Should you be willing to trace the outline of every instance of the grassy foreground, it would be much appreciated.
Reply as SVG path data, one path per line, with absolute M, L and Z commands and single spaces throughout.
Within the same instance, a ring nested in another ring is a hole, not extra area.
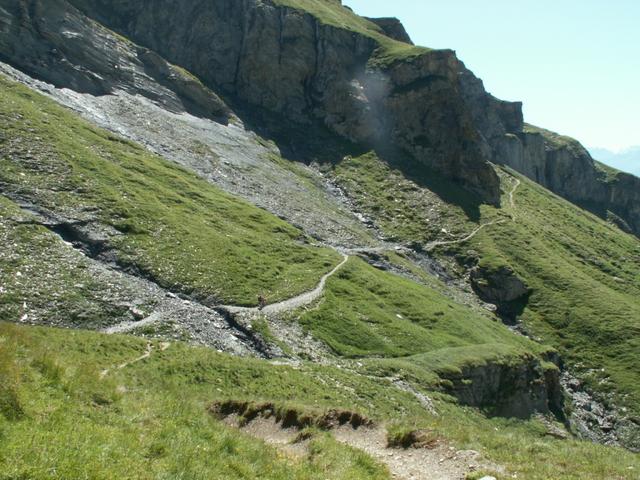
M 352 258 L 339 272 L 327 281 L 327 289 L 323 300 L 318 307 L 303 314 L 299 321 L 334 350 L 336 354 L 346 357 L 403 357 L 446 349 L 466 347 L 469 353 L 476 349 L 478 358 L 485 356 L 483 345 L 503 345 L 514 352 L 524 353 L 529 352 L 542 353 L 546 348 L 514 334 L 501 324 L 453 301 L 435 290 L 395 275 L 377 270 L 358 258 Z
M 435 395 L 439 417 L 430 416 L 410 394 L 394 389 L 387 381 L 368 378 L 343 369 L 306 363 L 298 367 L 276 366 L 264 361 L 237 358 L 177 343 L 162 351 L 155 349 L 151 357 L 118 370 L 115 366 L 136 359 L 146 348 L 146 341 L 137 338 L 0 323 L 0 479 L 136 478 L 243 479 L 389 479 L 384 469 L 366 456 L 335 443 L 330 436 L 317 436 L 309 455 L 295 460 L 214 420 L 205 409 L 214 401 L 230 398 L 274 401 L 305 409 L 341 408 L 358 411 L 378 421 L 394 421 L 393 432 L 419 427 L 429 429 L 435 437 L 452 441 L 458 448 L 473 448 L 509 469 L 509 474 L 528 479 L 632 479 L 640 468 L 639 457 L 624 451 L 571 440 L 561 441 L 544 436 L 544 428 L 536 421 L 524 422 L 485 418 L 473 409 L 461 408 Z
M 339 257 L 334 251 L 308 246 L 302 232 L 263 210 L 225 193 L 189 172 L 150 153 L 141 147 L 90 125 L 41 95 L 6 79 L 0 77 L 0 181 L 5 192 L 72 219 L 93 222 L 110 233 L 109 244 L 114 249 L 121 263 L 135 266 L 165 287 L 221 302 L 250 305 L 256 303 L 258 294 L 263 293 L 272 301 L 287 298 L 314 287 L 321 276 L 337 263 Z

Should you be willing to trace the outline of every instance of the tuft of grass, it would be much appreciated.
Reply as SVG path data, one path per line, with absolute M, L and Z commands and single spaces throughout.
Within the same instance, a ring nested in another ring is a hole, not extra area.
M 0 78 L 0 123 L 5 141 L 0 145 L 0 178 L 6 190 L 62 215 L 87 219 L 112 232 L 109 242 L 121 264 L 134 266 L 165 287 L 202 298 L 243 305 L 256 305 L 258 293 L 266 293 L 274 302 L 313 288 L 321 276 L 335 265 L 339 257 L 332 250 L 310 246 L 301 231 L 265 211 L 223 192 L 195 175 L 148 152 L 141 147 L 88 124 L 46 98 L 4 78 Z
M 19 387 L 20 389 L 20 371 L 15 361 L 15 345 L 3 338 L 0 338 L 0 416 L 10 421 L 19 420 L 24 414 L 24 410 L 20 398 Z

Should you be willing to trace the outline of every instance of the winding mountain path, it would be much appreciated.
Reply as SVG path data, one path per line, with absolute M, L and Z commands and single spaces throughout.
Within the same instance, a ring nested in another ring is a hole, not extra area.
M 506 219 L 498 219 L 481 225 L 464 237 L 455 240 L 441 241 L 434 241 L 429 243 L 425 246 L 424 250 L 428 252 L 439 246 L 458 244 L 466 242 L 473 238 L 481 231 L 487 227 L 508 222 Z M 511 212 L 510 213 L 511 221 L 515 222 L 516 218 L 515 209 L 516 209 L 515 200 L 515 193 L 522 183 L 518 178 L 513 177 L 515 180 L 515 184 L 508 194 L 510 208 Z
M 327 279 L 334 275 L 338 270 L 344 266 L 350 257 L 342 252 L 343 260 L 333 269 L 322 277 L 318 285 L 312 290 L 286 300 L 276 303 L 268 305 L 261 309 L 257 307 L 243 307 L 223 305 L 217 308 L 225 310 L 230 313 L 234 314 L 241 313 L 251 313 L 256 314 L 261 313 L 269 315 L 283 313 L 311 304 L 323 294 Z
M 322 277 L 314 289 L 283 301 L 268 305 L 261 309 L 257 307 L 246 307 L 230 305 L 220 305 L 212 309 L 222 310 L 231 314 L 243 314 L 256 315 L 260 314 L 273 315 L 289 312 L 310 304 L 320 298 L 324 291 L 327 280 L 336 273 L 344 266 L 351 256 L 363 253 L 383 253 L 390 250 L 405 251 L 409 248 L 398 245 L 384 245 L 386 246 L 357 249 L 335 249 L 342 255 L 343 259 L 336 267 Z M 147 326 L 157 322 L 163 318 L 159 312 L 155 312 L 142 320 L 124 322 L 107 328 L 101 331 L 108 334 L 122 334 L 130 332 L 141 327 Z M 429 252 L 440 246 L 459 244 L 469 241 L 484 229 L 490 226 L 508 222 L 509 220 L 503 218 L 484 223 L 462 238 L 451 240 L 439 240 L 431 242 L 424 246 L 424 251 Z M 516 213 L 515 194 L 522 182 L 514 176 L 515 182 L 513 187 L 508 193 L 511 221 L 516 222 Z
M 343 258 L 341 262 L 329 272 L 323 276 L 317 286 L 312 290 L 280 302 L 268 305 L 261 310 L 257 307 L 245 307 L 229 305 L 220 305 L 212 308 L 212 310 L 222 310 L 232 314 L 249 314 L 253 315 L 262 314 L 273 315 L 292 311 L 303 306 L 309 305 L 319 298 L 324 292 L 326 281 L 343 267 L 350 257 L 345 253 L 340 252 Z M 103 329 L 102 332 L 109 334 L 124 334 L 140 328 L 146 326 L 150 325 L 162 320 L 163 316 L 161 312 L 154 312 L 147 317 L 139 321 L 128 321 Z
M 150 357 L 154 350 L 154 345 L 149 341 L 143 354 L 131 360 L 118 365 L 115 369 L 120 370 L 125 368 L 133 364 L 137 363 Z M 170 343 L 166 342 L 161 342 L 159 345 L 159 350 L 164 351 L 170 347 Z M 110 369 L 106 369 L 101 372 L 100 377 L 103 378 L 110 373 Z
M 512 212 L 511 211 L 512 218 L 515 222 L 516 216 L 515 212 L 516 208 L 515 199 L 515 194 L 517 190 L 520 186 L 521 185 L 521 181 L 517 177 L 513 177 L 515 180 L 515 184 L 513 188 L 509 193 L 509 201 Z

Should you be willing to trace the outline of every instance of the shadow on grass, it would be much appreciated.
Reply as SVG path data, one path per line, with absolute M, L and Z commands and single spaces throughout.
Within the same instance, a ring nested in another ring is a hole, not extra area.
M 480 206 L 483 202 L 478 196 L 397 148 L 392 148 L 382 145 L 363 145 L 354 143 L 340 137 L 318 122 L 302 125 L 262 109 L 235 104 L 236 112 L 239 112 L 246 128 L 275 143 L 284 159 L 308 165 L 314 163 L 327 167 L 337 166 L 347 156 L 358 157 L 373 150 L 389 166 L 400 171 L 407 179 L 439 196 L 445 202 L 460 207 L 465 213 L 469 221 L 476 222 L 480 220 Z

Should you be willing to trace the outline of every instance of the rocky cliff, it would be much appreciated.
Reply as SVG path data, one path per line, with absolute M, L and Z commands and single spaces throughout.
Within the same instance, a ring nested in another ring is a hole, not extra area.
M 451 50 L 433 50 L 413 46 L 402 25 L 395 19 L 362 19 L 335 0 L 322 4 L 305 0 L 190 0 L 176 4 L 167 0 L 128 2 L 117 0 L 4 0 L 1 13 L 0 57 L 54 84 L 99 94 L 117 86 L 168 102 L 143 80 L 148 77 L 178 93 L 168 103 L 227 121 L 229 111 L 214 91 L 234 102 L 270 112 L 301 125 L 317 124 L 354 143 L 384 151 L 400 151 L 416 161 L 464 185 L 487 203 L 499 204 L 500 182 L 490 162 L 508 165 L 554 191 L 633 232 L 640 233 L 639 179 L 626 174 L 606 175 L 577 142 L 523 124 L 521 104 L 501 101 L 486 92 L 481 80 L 471 73 Z M 118 42 L 111 30 L 118 31 L 142 46 Z M 196 74 L 206 87 L 159 56 Z
M 521 418 L 529 418 L 533 412 L 546 414 L 550 412 L 557 415 L 558 419 L 563 419 L 564 400 L 559 381 L 559 369 L 550 361 L 545 369 L 538 358 L 525 358 L 513 365 L 503 362 L 488 362 L 478 365 L 467 365 L 457 372 L 439 373 L 443 379 L 442 386 L 443 390 L 457 398 L 460 404 L 483 408 L 494 415 Z M 557 362 L 557 356 L 551 355 L 551 359 Z
M 223 101 L 197 79 L 178 67 L 167 62 L 154 52 L 135 45 L 93 21 L 63 0 L 38 1 L 4 0 L 0 3 L 0 57 L 28 73 L 44 79 L 58 87 L 65 87 L 81 93 L 104 95 L 120 90 L 141 95 L 160 104 L 169 111 L 187 111 L 227 123 L 230 112 Z
M 210 88 L 236 101 L 280 115 L 299 124 L 319 123 L 343 138 L 359 144 L 403 151 L 418 161 L 463 184 L 491 203 L 499 203 L 499 179 L 490 164 L 491 150 L 481 129 L 497 120 L 506 124 L 521 123 L 517 106 L 500 102 L 486 95 L 479 82 L 449 50 L 427 50 L 385 36 L 388 22 L 381 26 L 358 17 L 341 5 L 331 5 L 345 18 L 339 23 L 331 16 L 305 10 L 306 2 L 300 2 L 300 9 L 283 2 L 245 0 L 240 2 L 231 0 L 172 2 L 123 2 L 112 0 L 60 0 L 56 5 L 38 0 L 6 0 L 0 54 L 9 62 L 54 83 L 69 77 L 76 79 L 72 85 L 94 92 L 103 90 L 103 79 L 114 81 L 113 61 L 101 53 L 93 55 L 106 41 L 89 32 L 76 19 L 74 6 L 110 29 L 121 33 L 172 62 L 193 72 Z M 23 38 L 32 39 L 39 35 L 44 37 L 46 47 L 34 49 Z M 49 20 L 49 12 L 54 12 L 61 21 Z

